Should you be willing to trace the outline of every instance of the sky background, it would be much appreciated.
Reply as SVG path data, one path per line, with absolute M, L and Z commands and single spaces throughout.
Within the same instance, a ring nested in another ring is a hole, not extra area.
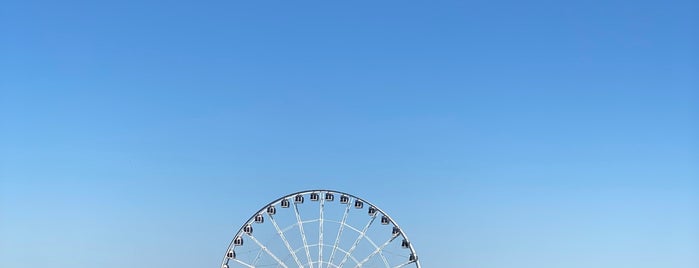
M 0 268 L 40 266 L 82 268 L 167 267 L 172 268 L 217 267 L 234 232 L 255 211 L 268 202 L 287 193 L 312 188 L 336 189 L 358 195 L 385 209 L 408 233 L 425 267 L 648 268 L 699 268 L 699 3 L 690 0 L 480 1 L 8 1 L 0 3 Z

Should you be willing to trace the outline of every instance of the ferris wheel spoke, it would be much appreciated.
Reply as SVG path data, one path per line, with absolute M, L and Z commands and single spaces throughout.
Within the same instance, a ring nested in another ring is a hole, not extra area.
M 297 253 L 293 250 L 284 233 L 280 228 L 276 221 L 272 215 L 268 215 L 272 223 L 283 242 L 288 250 L 291 254 L 294 260 L 297 264 L 299 267 L 303 267 L 303 265 L 296 254 Z
M 303 222 L 302 221 L 299 213 L 297 204 L 295 202 L 294 207 L 295 214 L 297 221 L 298 225 L 304 247 L 308 262 L 310 263 L 310 267 L 313 268 L 312 260 L 310 254 L 310 252 L 303 226 Z
M 318 250 L 319 255 L 318 258 L 318 268 L 321 268 L 323 263 L 323 243 L 324 235 L 323 231 L 324 223 L 324 204 L 325 198 L 320 198 L 320 202 L 319 223 L 319 240 L 318 245 L 319 243 Z
M 346 209 L 345 209 L 343 217 L 340 223 L 340 225 L 338 233 L 335 240 L 328 264 L 325 268 L 329 268 L 333 261 L 334 257 L 334 256 L 339 245 L 341 235 L 346 224 L 346 221 L 349 214 L 350 208 L 350 203 L 348 202 Z
M 253 261 L 253 267 L 255 264 L 256 266 L 259 260 L 260 260 L 262 255 L 264 251 L 262 250 L 260 250 Z
M 252 234 L 248 234 L 249 237 L 264 251 L 271 257 L 281 265 L 282 267 L 287 268 L 288 268 L 286 264 L 283 262 L 265 246 L 255 238 Z
M 354 251 L 361 240 L 366 234 L 366 232 L 370 226 L 371 226 L 374 221 L 376 217 L 376 215 L 374 215 L 363 229 L 357 238 L 352 246 L 348 251 L 341 262 L 338 266 L 341 267 L 345 264 L 344 263 L 348 260 L 348 258 L 353 252 Z
M 237 259 L 233 259 L 233 261 L 237 262 L 247 267 L 251 268 L 255 268 L 255 266 L 248 264 L 242 261 Z
M 378 247 L 370 254 L 359 263 L 355 266 L 355 268 L 362 267 L 363 264 L 367 262 L 370 258 L 381 252 L 383 249 L 384 248 L 392 242 L 397 236 L 392 236 L 392 237 L 379 247 Z
M 349 228 L 349 229 L 358 233 L 361 233 L 362 231 L 346 223 L 343 223 L 339 221 L 327 220 L 328 219 L 324 220 L 327 221 L 336 223 L 340 224 L 344 227 Z M 375 249 L 379 248 L 380 246 L 375 243 L 371 238 L 371 237 L 365 235 L 364 238 Z M 383 253 L 383 251 L 379 251 L 378 253 L 385 265 L 385 267 L 389 267 L 391 266 L 386 258 Z
M 403 263 L 399 265 L 392 267 L 394 268 L 398 268 L 403 267 L 415 262 L 416 261 L 409 261 L 404 263 Z
M 356 257 L 350 256 L 350 258 L 353 262 L 358 264 L 359 262 L 360 261 L 355 258 Z M 340 247 L 336 249 L 338 250 L 338 251 L 343 253 L 347 253 L 348 252 Z M 309 245 L 310 247 L 321 246 L 329 246 L 328 244 L 324 245 L 312 244 L 314 245 Z M 323 263 L 329 263 L 329 265 L 330 265 L 334 267 L 339 267 L 335 264 L 330 263 L 329 262 L 323 261 Z M 304 247 L 300 247 L 297 249 L 295 249 L 295 251 L 299 251 Z M 386 267 L 391 267 L 389 266 L 388 266 Z

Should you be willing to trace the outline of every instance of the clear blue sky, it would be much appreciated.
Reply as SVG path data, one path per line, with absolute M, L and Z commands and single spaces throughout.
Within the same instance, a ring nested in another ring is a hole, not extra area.
M 690 0 L 586 1 L 9 1 L 0 5 L 0 268 L 39 266 L 62 267 L 217 267 L 232 234 L 252 213 L 267 202 L 286 193 L 311 188 L 332 188 L 360 195 L 387 210 L 409 233 L 425 267 L 648 268 L 699 268 L 699 3 Z

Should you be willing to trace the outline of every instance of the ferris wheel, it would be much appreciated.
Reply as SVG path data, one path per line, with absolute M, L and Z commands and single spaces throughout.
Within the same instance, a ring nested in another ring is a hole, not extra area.
M 353 195 L 337 191 L 327 190 L 310 190 L 290 194 L 274 200 L 253 214 L 236 233 L 227 249 L 220 268 L 255 267 L 312 268 L 371 267 L 384 267 L 389 268 L 412 267 L 420 268 L 420 264 L 416 253 L 406 234 L 387 213 L 368 201 Z

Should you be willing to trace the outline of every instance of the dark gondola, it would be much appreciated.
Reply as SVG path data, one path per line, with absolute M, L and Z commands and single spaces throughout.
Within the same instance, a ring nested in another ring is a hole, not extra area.
M 297 204 L 302 204 L 304 202 L 304 198 L 302 194 L 301 196 L 300 194 L 295 196 L 294 201 Z

